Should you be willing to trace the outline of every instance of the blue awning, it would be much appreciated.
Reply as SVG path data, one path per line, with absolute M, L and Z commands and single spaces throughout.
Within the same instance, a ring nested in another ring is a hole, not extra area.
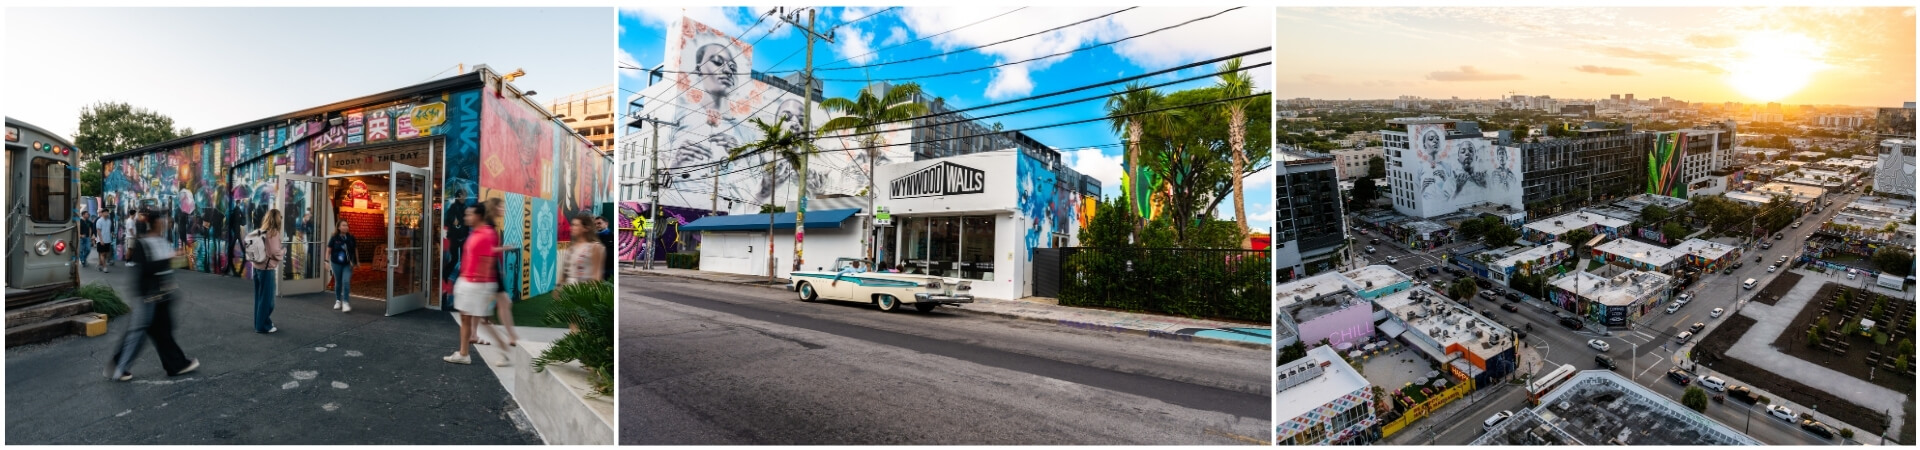
M 742 215 L 707 216 L 680 227 L 680 231 L 766 231 L 769 226 L 769 214 L 749 214 Z M 860 209 L 847 209 L 808 211 L 805 224 L 806 228 L 833 229 L 840 228 L 847 219 L 858 213 Z M 789 230 L 795 228 L 795 212 L 773 214 L 772 228 Z

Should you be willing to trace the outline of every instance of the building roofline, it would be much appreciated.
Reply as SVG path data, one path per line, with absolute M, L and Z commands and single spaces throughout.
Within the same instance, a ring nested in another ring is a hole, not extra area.
M 335 111 L 407 98 L 424 93 L 469 86 L 479 87 L 485 85 L 491 70 L 486 65 L 476 65 L 471 72 L 338 102 L 255 120 L 165 141 L 126 151 L 100 156 L 102 161 L 116 160 L 151 152 L 166 150 L 197 141 L 294 119 L 311 117 Z M 544 111 L 544 106 L 535 105 Z

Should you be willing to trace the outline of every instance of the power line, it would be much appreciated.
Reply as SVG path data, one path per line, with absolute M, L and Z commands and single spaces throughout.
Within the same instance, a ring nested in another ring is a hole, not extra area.
M 874 124 L 876 126 L 913 121 L 928 118 L 961 113 L 1039 99 L 1053 97 L 1092 89 L 1104 86 L 1132 81 L 1207 65 L 1253 54 L 1269 51 L 1272 47 L 1264 47 L 1259 49 L 1249 50 L 1210 59 L 1140 74 L 1047 93 L 971 107 Z M 667 168 L 664 170 L 695 169 L 719 164 L 718 160 L 684 166 Z M 1142 90 L 1138 88 L 1129 90 L 1111 93 L 1102 96 L 1054 105 L 1056 106 Z M 1191 81 L 1220 74 L 1226 71 L 1221 71 L 1209 75 L 1153 86 L 1158 87 Z M 837 136 L 831 136 L 842 138 L 858 135 L 883 133 L 880 131 Z M 943 124 L 917 126 L 894 130 L 887 130 L 887 132 L 935 126 Z M 1270 64 L 1261 63 L 1253 66 L 1242 67 L 1241 71 Z M 1037 108 L 1031 108 L 1020 112 L 1029 112 Z M 1004 116 L 1009 114 L 998 114 L 990 117 Z M 978 120 L 986 117 L 969 119 Z
M 988 70 L 1042 60 L 1100 48 L 1184 26 L 1208 19 L 1214 18 L 1242 7 L 1234 7 L 1206 16 L 1193 19 L 1169 26 L 1115 40 L 1048 55 L 1010 62 L 968 69 L 921 75 L 885 78 L 843 79 L 816 78 L 823 81 L 839 81 L 862 82 L 885 81 L 898 81 L 931 78 L 937 78 Z
M 906 143 L 888 144 L 827 150 L 818 149 L 802 152 L 809 154 L 818 154 L 830 152 L 874 149 L 907 145 L 941 142 L 992 136 L 1003 134 L 1069 126 L 1135 116 L 1160 113 L 1174 110 L 1198 107 L 1259 97 L 1271 96 L 1269 92 L 1252 94 L 1165 107 L 1152 110 L 1042 125 L 1018 129 L 986 133 L 916 141 Z M 767 149 L 767 145 L 757 145 L 755 149 L 730 159 L 734 160 L 763 153 Z M 760 167 L 779 159 L 769 159 L 769 161 L 752 167 Z
M 838 28 L 848 26 L 889 11 L 901 8 L 898 6 L 893 6 L 866 15 L 850 21 L 846 21 L 829 28 L 830 29 Z
M 971 47 L 935 54 L 894 61 L 836 68 L 816 68 L 815 71 L 826 70 L 849 70 L 884 66 L 936 58 L 983 49 L 989 47 L 1028 38 L 1063 29 L 1088 23 L 1138 8 L 1139 7 L 1129 7 L 1090 18 L 1008 39 Z
M 944 31 L 905 42 L 869 51 L 863 54 L 846 57 L 829 63 L 824 65 L 829 66 L 853 59 L 904 46 L 947 34 L 1001 17 L 1028 8 L 1023 6 L 1015 9 L 974 22 L 950 29 Z M 817 67 L 816 70 L 826 70 Z

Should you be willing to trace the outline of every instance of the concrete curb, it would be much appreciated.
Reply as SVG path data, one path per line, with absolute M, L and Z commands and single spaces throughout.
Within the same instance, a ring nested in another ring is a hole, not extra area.
M 1104 331 L 1113 333 L 1134 335 L 1149 338 L 1232 346 L 1260 350 L 1269 350 L 1273 348 L 1271 344 L 1263 345 L 1248 342 L 1199 336 L 1174 334 L 1151 330 L 1090 323 L 1065 321 L 1057 319 L 1043 318 L 1001 312 L 972 310 L 963 306 L 955 307 L 951 306 L 947 309 L 973 315 L 993 316 L 1086 330 Z M 680 274 L 636 271 L 630 273 L 623 270 L 622 274 L 662 276 L 743 286 L 785 290 L 782 286 L 752 284 L 698 277 Z

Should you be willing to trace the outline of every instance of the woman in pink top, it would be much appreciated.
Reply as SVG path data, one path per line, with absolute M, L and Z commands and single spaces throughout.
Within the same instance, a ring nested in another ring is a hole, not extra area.
M 461 315 L 460 343 L 457 352 L 442 359 L 448 362 L 459 364 L 471 364 L 470 351 L 472 341 L 485 316 L 493 309 L 493 297 L 498 287 L 494 268 L 499 250 L 499 237 L 493 226 L 493 211 L 484 204 L 476 204 L 468 208 L 464 219 L 470 231 L 464 244 L 460 265 L 460 275 L 454 287 L 454 307 Z M 487 331 L 499 340 L 498 332 L 488 326 Z

